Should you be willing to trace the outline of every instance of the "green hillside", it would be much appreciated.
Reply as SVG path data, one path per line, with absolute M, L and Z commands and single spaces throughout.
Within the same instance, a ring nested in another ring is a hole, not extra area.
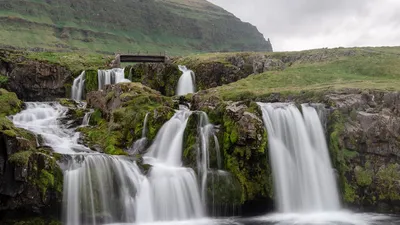
M 11 1 L 0 1 L 0 45 L 22 48 L 44 48 L 50 50 L 75 50 L 92 51 L 108 53 L 133 51 L 166 52 L 173 55 L 184 54 L 194 52 L 232 51 L 272 51 L 271 45 L 255 27 L 240 20 L 228 12 L 204 0 L 115 0 L 111 1 L 101 0 L 92 1 L 82 0 L 15 0 Z

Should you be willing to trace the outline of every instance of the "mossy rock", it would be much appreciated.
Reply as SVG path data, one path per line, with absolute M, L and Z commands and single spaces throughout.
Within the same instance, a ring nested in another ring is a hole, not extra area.
M 15 114 L 21 111 L 22 103 L 23 102 L 19 100 L 16 94 L 12 92 L 8 92 L 8 91 L 4 89 L 0 89 L 0 116 L 6 116 Z
M 96 70 L 86 70 L 85 73 L 86 78 L 85 83 L 85 93 L 88 93 L 93 91 L 97 91 L 98 89 L 98 71 Z

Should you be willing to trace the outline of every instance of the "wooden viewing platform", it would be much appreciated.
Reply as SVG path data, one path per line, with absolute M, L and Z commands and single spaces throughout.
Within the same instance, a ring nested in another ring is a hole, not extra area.
M 120 67 L 120 63 L 122 62 L 126 62 L 145 63 L 165 63 L 166 59 L 166 57 L 165 53 L 157 55 L 153 54 L 144 54 L 136 53 L 138 54 L 130 53 L 118 53 L 112 63 L 112 67 Z

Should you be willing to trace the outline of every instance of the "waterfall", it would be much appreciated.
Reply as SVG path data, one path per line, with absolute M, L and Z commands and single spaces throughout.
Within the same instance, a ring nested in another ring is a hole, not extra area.
M 214 131 L 214 127 L 209 121 L 207 114 L 204 112 L 199 112 L 200 116 L 199 126 L 200 142 L 200 146 L 198 149 L 197 157 L 197 161 L 198 173 L 201 178 L 201 194 L 203 205 L 206 205 L 206 201 L 207 197 L 206 193 L 207 185 L 207 178 L 211 168 L 210 163 L 210 138 L 214 143 L 215 148 L 215 153 L 217 160 L 217 169 L 221 169 L 222 165 L 221 166 L 221 161 L 220 150 L 218 140 L 216 136 Z
M 191 70 L 189 70 L 184 66 L 179 65 L 179 70 L 183 73 L 179 79 L 177 88 L 176 95 L 180 96 L 195 92 L 195 75 L 193 71 Z
M 135 209 L 139 207 L 144 207 L 144 205 L 136 206 L 135 198 L 141 183 L 146 182 L 146 177 L 142 175 L 140 170 L 135 163 L 127 159 L 121 157 L 109 156 L 101 154 L 87 154 L 85 155 L 75 155 L 70 162 L 69 169 L 65 172 L 64 179 L 64 224 L 69 225 L 76 225 L 114 223 L 118 222 L 131 223 L 135 222 Z
M 134 155 L 140 153 L 141 153 L 145 150 L 147 143 L 147 139 L 146 135 L 147 131 L 147 124 L 149 113 L 147 113 L 144 120 L 143 124 L 142 135 L 140 139 L 134 142 L 134 143 L 130 149 L 129 148 L 129 153 L 130 155 Z
M 82 123 L 81 127 L 82 126 L 84 127 L 89 125 L 90 120 L 92 113 L 93 115 L 94 110 L 91 109 L 89 112 L 85 113 L 85 114 L 83 118 Z
M 82 100 L 83 92 L 84 94 L 85 82 L 86 77 L 85 75 L 85 71 L 83 71 L 78 77 L 74 79 L 73 84 L 71 90 L 71 98 L 76 101 L 80 101 Z
M 98 89 L 100 90 L 104 89 L 104 87 L 105 85 L 114 84 L 125 82 L 131 82 L 130 80 L 126 79 L 125 78 L 124 69 L 118 68 L 113 68 L 115 69 L 105 70 L 98 70 Z
M 278 211 L 286 213 L 296 212 L 335 211 L 340 209 L 340 205 L 337 187 L 333 170 L 331 164 L 323 129 L 317 111 L 312 107 L 305 104 L 302 107 L 303 116 L 295 105 L 278 103 L 274 104 L 259 103 L 262 109 L 264 122 L 268 131 L 268 136 L 270 159 L 272 167 Z
M 55 152 L 63 154 L 72 154 L 76 152 L 89 151 L 89 149 L 79 144 L 78 143 L 78 137 L 73 129 L 68 129 L 63 125 L 59 119 L 65 117 L 68 110 L 69 109 L 57 103 L 42 103 L 26 102 L 26 109 L 13 116 L 13 123 L 18 127 L 26 129 L 31 131 L 37 135 L 40 135 L 43 139 L 44 145 L 52 147 Z
M 182 161 L 183 135 L 188 119 L 192 112 L 186 109 L 181 109 L 166 123 L 163 126 L 158 133 L 154 142 L 149 149 L 149 152 L 144 156 L 145 162 L 152 165 L 148 173 L 149 183 L 142 183 L 148 190 L 144 191 L 145 197 L 140 193 L 138 197 L 138 205 L 143 205 L 152 210 L 144 212 L 141 208 L 137 209 L 137 222 L 168 221 L 200 218 L 204 216 L 204 212 L 200 196 L 195 173 L 191 168 L 186 168 L 182 167 Z M 150 200 L 147 195 L 147 191 L 151 193 Z

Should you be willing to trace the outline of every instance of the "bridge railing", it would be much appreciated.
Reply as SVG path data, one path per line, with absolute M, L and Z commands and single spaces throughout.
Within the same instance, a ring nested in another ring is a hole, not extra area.
M 129 50 L 126 52 L 119 51 L 114 54 L 117 55 L 130 55 L 145 56 L 149 55 L 156 56 L 165 56 L 168 54 L 164 51 L 165 52 L 157 52 L 141 51 L 131 51 Z

